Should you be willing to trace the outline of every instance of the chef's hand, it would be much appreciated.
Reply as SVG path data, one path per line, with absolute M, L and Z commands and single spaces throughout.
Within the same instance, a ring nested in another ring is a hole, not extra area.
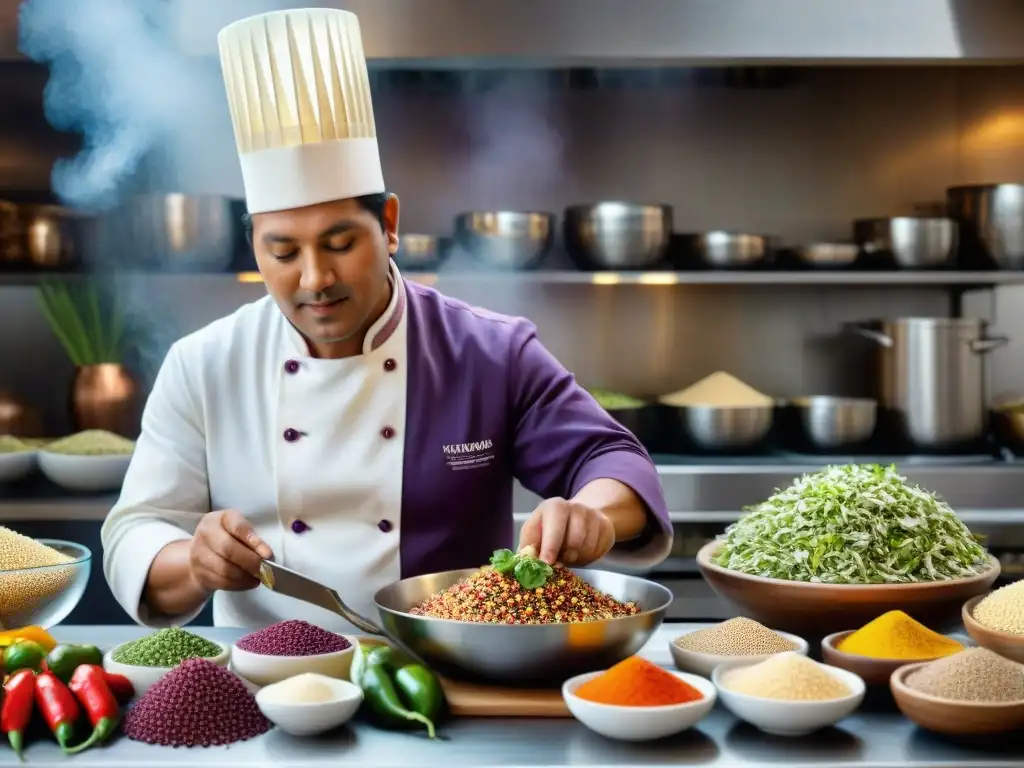
M 584 566 L 601 558 L 613 547 L 616 537 L 615 529 L 610 519 L 598 510 L 579 503 L 558 498 L 542 501 L 523 526 L 520 534 L 519 551 L 530 545 L 538 550 L 540 559 L 550 564 L 560 562 L 566 565 Z
M 260 539 L 246 518 L 237 510 L 220 510 L 204 514 L 192 538 L 189 554 L 190 571 L 193 579 L 204 591 L 211 592 L 220 590 L 231 591 L 247 590 L 259 585 L 259 571 L 262 560 L 272 558 L 272 553 L 268 545 Z

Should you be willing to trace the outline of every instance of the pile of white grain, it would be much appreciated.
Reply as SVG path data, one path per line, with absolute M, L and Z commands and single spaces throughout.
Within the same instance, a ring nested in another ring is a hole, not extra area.
M 69 556 L 0 525 L 0 623 L 8 627 L 17 625 L 21 616 L 41 606 L 61 593 L 74 580 L 74 569 L 54 567 L 74 561 Z

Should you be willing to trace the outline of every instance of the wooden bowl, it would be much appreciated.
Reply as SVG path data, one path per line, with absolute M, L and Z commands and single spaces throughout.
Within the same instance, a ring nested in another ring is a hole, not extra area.
M 962 608 L 962 620 L 965 628 L 970 637 L 980 646 L 1018 663 L 1024 663 L 1024 637 L 989 628 L 976 620 L 973 615 L 974 608 L 988 595 L 980 595 L 967 601 Z
M 929 662 L 907 664 L 897 669 L 891 677 L 890 688 L 897 706 L 906 717 L 921 727 L 934 732 L 954 736 L 997 735 L 1024 728 L 1024 701 L 1008 703 L 987 703 L 950 701 L 923 694 L 908 687 L 905 681 L 909 675 Z
M 924 583 L 856 585 L 811 583 L 759 577 L 723 568 L 711 560 L 721 541 L 708 542 L 698 553 L 697 562 L 703 576 L 716 593 L 734 603 L 743 614 L 767 626 L 806 638 L 823 636 L 844 630 L 852 625 L 860 627 L 890 610 L 901 610 L 933 630 L 942 632 L 959 626 L 961 606 L 965 600 L 987 592 L 1000 573 L 1000 562 L 990 555 L 990 569 L 969 578 Z
M 870 686 L 888 686 L 893 672 L 909 663 L 906 659 L 892 659 L 868 657 L 841 651 L 838 647 L 844 639 L 856 630 L 849 630 L 829 635 L 822 640 L 821 647 L 823 661 L 829 665 L 852 672 L 860 677 Z M 942 657 L 916 659 L 913 663 L 926 663 Z

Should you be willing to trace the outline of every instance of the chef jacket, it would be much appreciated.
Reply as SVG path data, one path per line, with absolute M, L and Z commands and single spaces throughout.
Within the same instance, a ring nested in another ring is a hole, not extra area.
M 205 512 L 230 508 L 242 512 L 273 551 L 276 561 L 336 589 L 351 608 L 375 621 L 379 619 L 373 598 L 377 590 L 404 577 L 484 565 L 495 549 L 513 547 L 513 479 L 540 496 L 570 498 L 595 478 L 612 478 L 630 486 L 647 505 L 649 523 L 639 540 L 616 546 L 606 559 L 636 566 L 654 566 L 671 550 L 672 530 L 656 468 L 636 438 L 609 416 L 544 347 L 530 321 L 481 310 L 404 279 L 391 263 L 391 304 L 366 335 L 361 355 L 342 359 L 311 358 L 306 343 L 268 295 L 174 343 L 165 358 L 143 412 L 142 429 L 119 499 L 102 526 L 105 575 L 115 597 L 135 622 L 152 627 L 185 625 L 197 615 L 161 616 L 149 611 L 142 597 L 149 569 L 158 552 L 172 542 L 188 540 Z M 262 589 L 213 595 L 214 625 L 257 629 L 285 619 L 303 619 L 340 633 L 355 631 L 345 620 L 323 609 Z

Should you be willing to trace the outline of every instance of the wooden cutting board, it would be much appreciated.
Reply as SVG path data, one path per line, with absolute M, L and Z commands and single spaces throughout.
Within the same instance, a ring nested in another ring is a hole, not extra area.
M 563 718 L 571 717 L 559 689 L 513 689 L 478 685 L 464 682 L 443 679 L 442 684 L 452 715 L 466 717 L 518 717 Z
M 559 689 L 515 689 L 481 685 L 441 678 L 441 682 L 452 714 L 463 717 L 512 717 L 567 718 L 571 716 Z M 390 645 L 383 638 L 359 635 L 355 637 L 363 645 Z

